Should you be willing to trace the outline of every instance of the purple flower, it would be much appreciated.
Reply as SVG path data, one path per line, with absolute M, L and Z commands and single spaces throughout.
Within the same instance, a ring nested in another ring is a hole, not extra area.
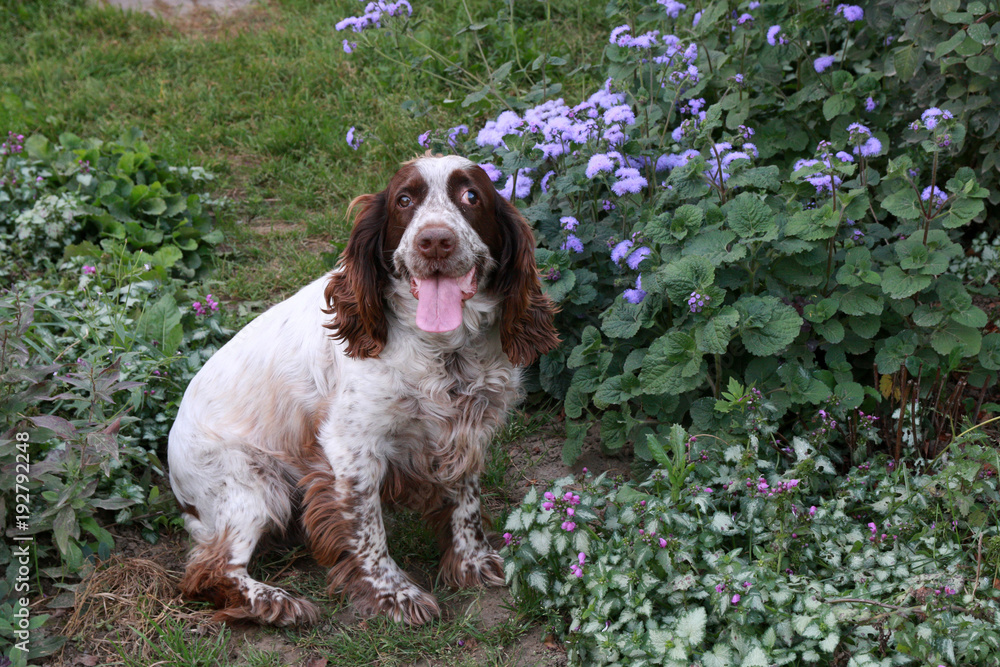
M 96 268 L 95 266 L 85 265 L 83 268 L 83 272 L 85 275 L 89 275 L 97 273 L 96 272 Z
M 346 54 L 351 54 L 357 46 L 357 42 L 350 42 L 345 38 L 342 43 L 343 49 Z
M 923 190 L 921 194 L 921 200 L 926 202 L 930 200 L 932 206 L 940 206 L 946 201 L 947 197 L 946 193 L 938 188 L 937 186 L 929 186 Z
M 461 124 L 454 127 L 449 130 L 448 138 L 448 142 L 450 146 L 455 146 L 457 139 L 458 134 L 468 134 L 469 130 L 467 125 Z
M 634 304 L 638 304 L 642 302 L 648 293 L 642 289 L 641 280 L 641 274 L 637 277 L 634 289 L 626 289 L 623 294 L 623 298 L 630 303 Z M 665 546 L 665 544 L 661 544 L 661 546 Z
M 549 170 L 544 176 L 541 180 L 540 185 L 543 194 L 548 191 L 548 184 L 552 177 L 555 176 L 555 171 Z
M 511 533 L 507 532 L 503 534 L 503 538 L 505 542 L 506 545 L 510 545 L 513 537 Z
M 418 144 L 422 147 L 427 148 L 430 136 L 430 131 L 428 131 L 418 136 Z
M 882 144 L 876 137 L 871 137 L 860 146 L 855 148 L 855 151 L 859 151 L 862 156 L 871 157 L 878 155 L 882 149 Z
M 835 14 L 842 14 L 847 22 L 854 22 L 862 20 L 864 16 L 864 12 L 862 8 L 857 6 L 842 4 L 835 9 Z
M 626 104 L 622 104 L 607 109 L 603 115 L 603 119 L 606 124 L 610 124 L 620 122 L 630 125 L 635 122 L 635 116 L 630 106 Z
M 579 223 L 575 217 L 569 216 L 564 216 L 560 218 L 560 223 L 563 229 L 570 231 L 574 231 L 577 227 Z
M 746 23 L 754 21 L 754 17 L 748 13 L 742 13 L 737 20 L 737 25 L 743 25 Z
M 651 254 L 650 248 L 643 246 L 634 250 L 628 257 L 626 261 L 627 265 L 633 270 L 637 270 L 642 261 Z
M 592 179 L 599 173 L 604 172 L 612 172 L 614 168 L 614 164 L 608 155 L 604 154 L 596 154 L 590 158 L 586 171 L 587 178 Z
M 576 236 L 570 233 L 560 248 L 564 250 L 571 250 L 577 253 L 582 253 L 584 249 L 582 241 Z
M 726 586 L 726 585 L 722 583 L 718 583 L 715 587 L 716 592 L 720 594 L 725 590 Z
M 741 598 L 742 597 L 738 594 L 734 594 L 731 599 L 731 603 L 732 605 L 736 605 L 740 602 Z
M 545 501 L 547 502 L 543 502 L 541 506 L 543 510 L 547 511 L 551 511 L 554 507 L 554 503 L 550 501 Z
M 831 66 L 835 61 L 835 56 L 822 56 L 815 59 L 814 62 L 814 68 L 817 73 L 821 73 Z
M 628 24 L 624 24 L 613 29 L 610 35 L 609 43 L 620 46 L 625 46 L 630 39 L 630 35 L 627 34 L 631 29 Z
M 933 130 L 938 125 L 940 120 L 944 118 L 944 112 L 936 107 L 931 107 L 922 113 L 921 120 L 925 128 L 929 130 Z
M 688 303 L 691 313 L 697 313 L 701 312 L 706 304 L 710 301 L 710 297 L 706 295 L 702 295 L 695 291 L 691 293 Z
M 629 167 L 622 167 L 615 172 L 615 176 L 619 179 L 611 187 L 612 191 L 619 196 L 623 196 L 628 193 L 639 193 L 642 189 L 648 185 L 647 180 L 641 176 L 637 169 Z
M 561 526 L 562 529 L 568 532 L 572 532 L 576 527 L 575 523 L 567 520 L 562 523 Z
M 699 23 L 702 16 L 703 11 L 699 11 L 695 13 L 695 14 L 692 21 L 692 27 L 696 27 Z
M 672 18 L 677 18 L 680 13 L 686 9 L 686 5 L 676 1 L 677 0 L 657 0 L 658 4 L 663 6 L 668 16 Z
M 865 102 L 865 110 L 868 112 L 872 112 L 876 108 L 877 104 L 872 97 L 868 97 Z
M 357 129 L 353 126 L 349 128 L 349 129 L 346 135 L 346 141 L 352 149 L 357 150 L 363 142 L 363 139 L 359 137 L 355 138 L 355 129 Z
M 534 180 L 527 176 L 527 170 L 519 170 L 515 176 L 509 176 L 504 188 L 498 189 L 498 193 L 508 200 L 516 198 L 526 198 L 530 193 Z M 516 184 L 516 193 L 512 191 Z
M 613 249 L 611 253 L 611 259 L 616 265 L 620 265 L 622 260 L 626 257 L 634 244 L 633 241 L 627 239 L 618 243 Z
M 502 172 L 495 165 L 488 163 L 480 163 L 479 165 L 486 173 L 492 182 L 496 182 L 502 176 Z

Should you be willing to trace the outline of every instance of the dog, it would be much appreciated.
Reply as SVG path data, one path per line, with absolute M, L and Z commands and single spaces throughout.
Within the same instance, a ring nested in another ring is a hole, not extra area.
M 435 532 L 442 551 L 440 574 L 443 583 L 454 587 L 503 586 L 503 561 L 487 541 L 481 516 L 479 480 L 488 444 L 521 394 L 521 369 L 560 343 L 553 322 L 556 306 L 541 292 L 531 228 L 513 205 L 501 196 L 481 167 L 459 156 L 426 156 L 405 163 L 381 193 L 356 197 L 349 210 L 359 212 L 337 268 L 252 321 L 208 361 L 187 387 L 169 436 L 168 457 L 171 484 L 193 543 L 180 589 L 188 598 L 212 601 L 219 621 L 243 620 L 281 626 L 315 622 L 320 616 L 315 604 L 251 578 L 246 567 L 262 538 L 300 525 L 315 560 L 328 569 L 329 591 L 347 596 L 362 615 L 382 614 L 410 624 L 423 624 L 440 613 L 436 598 L 416 584 L 389 555 L 381 507 L 397 504 L 418 510 Z

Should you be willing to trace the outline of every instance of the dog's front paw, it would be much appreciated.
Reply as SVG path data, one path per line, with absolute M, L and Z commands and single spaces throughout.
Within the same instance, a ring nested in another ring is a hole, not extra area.
M 367 577 L 347 591 L 356 610 L 364 616 L 385 615 L 398 622 L 402 621 L 411 625 L 421 625 L 440 615 L 440 608 L 435 597 L 406 578 L 371 579 Z
M 442 579 L 447 585 L 459 588 L 482 587 L 496 587 L 505 585 L 505 580 L 503 568 L 503 560 L 495 551 L 484 549 L 460 555 L 455 549 L 449 549 L 444 555 L 441 562 L 441 573 Z

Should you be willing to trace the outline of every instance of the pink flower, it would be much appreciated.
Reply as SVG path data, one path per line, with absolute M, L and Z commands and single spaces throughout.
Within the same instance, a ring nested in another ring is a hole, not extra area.
M 740 602 L 741 598 L 742 597 L 738 594 L 734 594 L 731 599 L 731 603 L 732 605 L 736 605 Z
M 571 521 L 566 521 L 561 524 L 562 529 L 566 530 L 568 532 L 572 532 L 576 528 L 576 524 Z
M 96 272 L 96 267 L 88 265 L 83 266 L 83 272 L 85 275 L 89 275 L 97 273 Z
M 663 537 L 659 538 L 659 544 L 661 548 L 665 548 L 667 546 L 667 542 Z
M 503 538 L 505 542 L 506 545 L 510 545 L 513 537 L 511 533 L 508 532 L 503 534 Z

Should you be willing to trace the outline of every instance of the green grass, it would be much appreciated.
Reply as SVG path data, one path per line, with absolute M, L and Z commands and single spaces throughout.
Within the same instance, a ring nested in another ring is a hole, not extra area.
M 219 219 L 226 236 L 210 287 L 229 301 L 241 301 L 240 319 L 284 297 L 327 270 L 350 229 L 345 207 L 356 195 L 381 190 L 399 163 L 423 151 L 415 141 L 420 132 L 464 123 L 473 128 L 502 109 L 497 105 L 460 106 L 470 81 L 462 73 L 428 61 L 411 70 L 363 50 L 346 55 L 334 23 L 364 7 L 353 0 L 264 0 L 256 7 L 223 20 L 166 22 L 140 13 L 127 13 L 75 0 L 0 0 L 0 132 L 59 134 L 113 138 L 131 127 L 139 127 L 153 148 L 175 164 L 203 165 L 216 175 L 212 195 L 229 201 Z M 599 59 L 607 33 L 603 0 L 524 0 L 502 3 L 467 0 L 469 15 L 488 24 L 473 37 L 459 32 L 470 23 L 462 5 L 449 0 L 414 3 L 415 36 L 481 76 L 480 45 L 491 68 L 512 59 L 526 65 L 544 51 L 568 59 L 554 78 Z M 350 624 L 328 621 L 315 629 L 261 630 L 303 656 L 324 655 L 331 665 L 403 665 L 425 658 L 457 665 L 507 665 L 526 624 L 513 610 L 506 621 L 486 628 L 474 615 L 453 611 L 469 607 L 475 594 L 434 591 L 451 610 L 443 620 L 416 629 L 377 618 Z M 159 665 L 283 665 L 282 651 L 240 645 L 227 630 L 218 636 L 195 636 L 180 622 L 167 619 L 147 638 Z M 539 428 L 544 419 L 517 415 L 492 446 L 483 484 L 484 500 L 500 526 L 516 491 L 505 488 L 513 444 Z M 324 573 L 292 563 L 303 551 L 268 553 L 254 568 L 255 575 L 317 601 L 334 615 L 348 606 L 327 598 Z M 396 513 L 391 519 L 393 555 L 405 567 L 434 574 L 439 556 L 434 538 L 413 513 Z M 559 93 L 572 105 L 588 95 L 601 83 L 583 75 Z M 516 74 L 505 91 L 523 93 L 540 74 L 530 69 Z M 343 138 L 352 125 L 369 137 L 360 150 L 352 151 Z M 125 665 L 147 664 L 124 654 Z
M 218 175 L 215 194 L 228 196 L 235 202 L 223 221 L 230 251 L 218 276 L 229 299 L 277 301 L 326 269 L 319 255 L 347 237 L 346 203 L 359 194 L 380 190 L 397 165 L 421 151 L 415 138 L 426 130 L 463 123 L 472 126 L 497 112 L 497 107 L 468 109 L 442 101 L 464 99 L 466 76 L 429 62 L 412 71 L 363 49 L 347 56 L 340 42 L 352 34 L 333 29 L 338 19 L 358 13 L 362 5 L 352 1 L 263 0 L 259 6 L 223 20 L 168 23 L 146 15 L 85 4 L 82 0 L 60 0 L 51 3 L 0 0 L 0 30 L 0 130 L 112 137 L 133 126 L 141 128 L 152 145 L 174 163 L 202 164 Z M 525 64 L 545 50 L 569 59 L 562 73 L 599 58 L 606 31 L 602 0 L 559 0 L 547 3 L 515 1 L 513 41 L 508 23 L 493 24 L 477 33 L 492 68 L 516 56 Z M 437 51 L 455 58 L 474 73 L 484 67 L 471 35 L 455 36 L 470 22 L 452 0 L 435 0 L 415 5 L 415 35 Z M 478 21 L 507 16 L 510 5 L 468 0 L 469 13 Z M 358 152 L 351 149 L 343 137 L 352 125 L 371 137 Z M 592 81 L 574 76 L 577 89 L 561 91 L 568 101 L 578 101 Z M 522 91 L 539 73 L 530 71 L 513 79 L 509 92 Z M 397 53 L 390 44 L 382 44 L 390 55 Z

